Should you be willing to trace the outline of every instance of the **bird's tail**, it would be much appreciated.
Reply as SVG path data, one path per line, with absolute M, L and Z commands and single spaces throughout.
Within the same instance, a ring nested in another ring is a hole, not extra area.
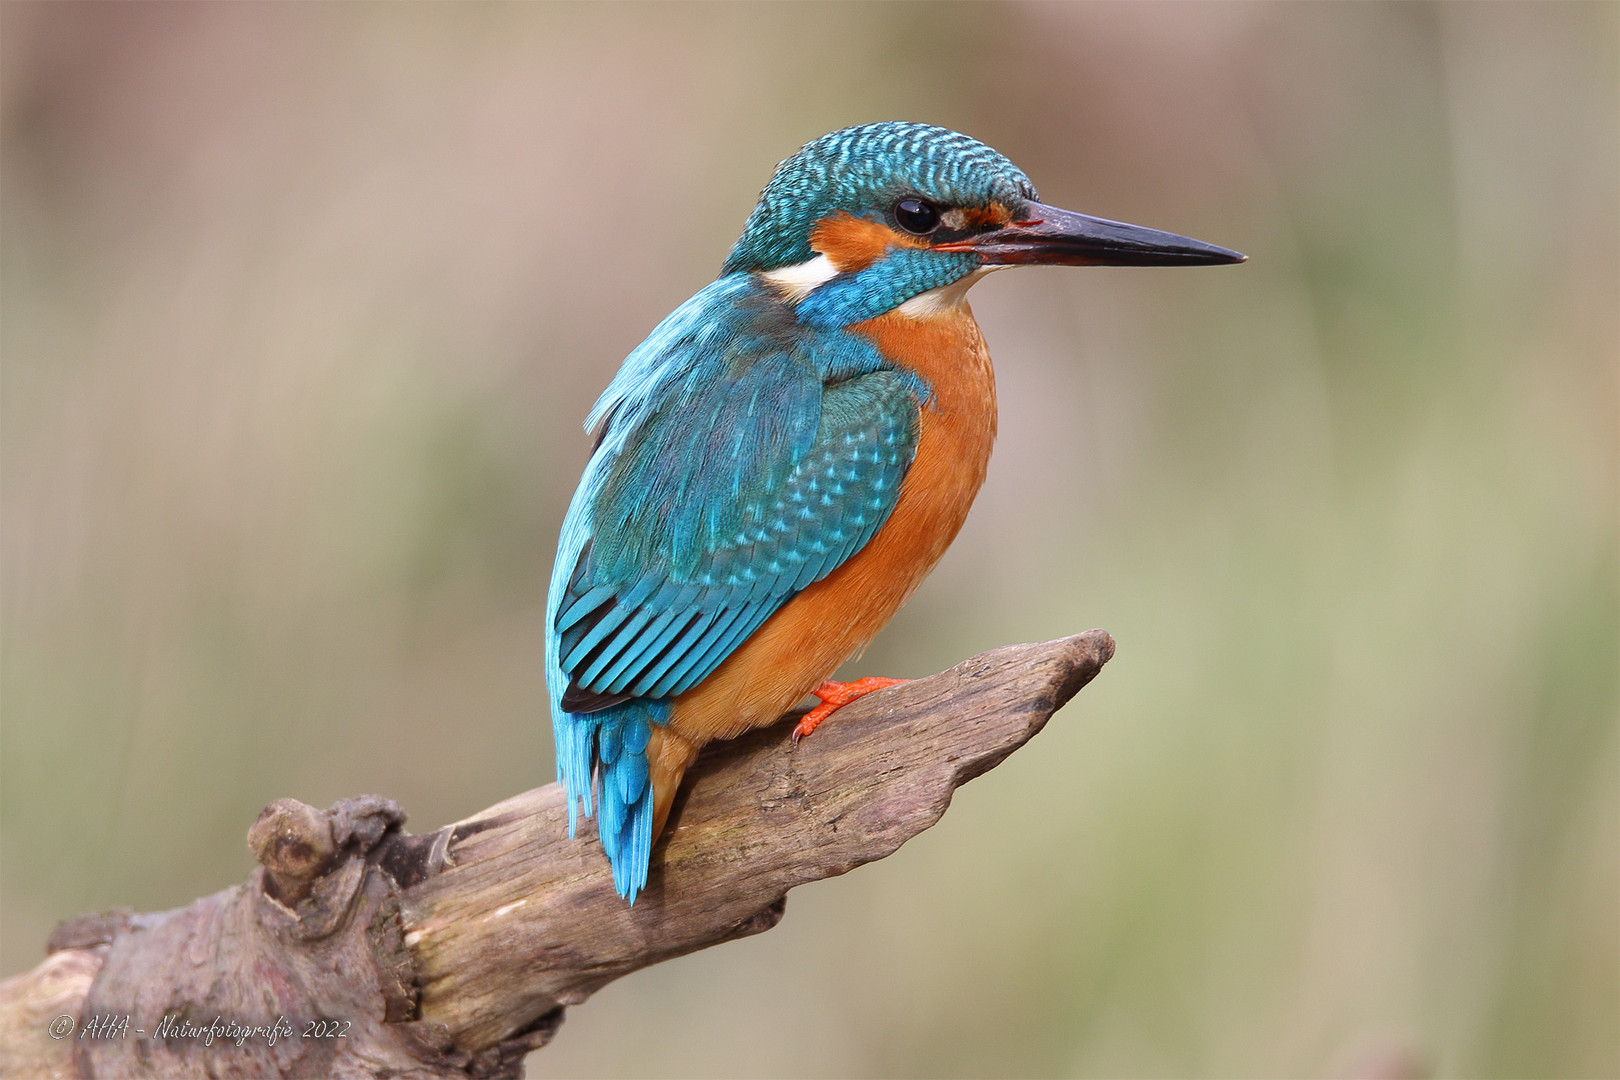
M 588 817 L 592 812 L 593 779 L 599 806 L 599 836 L 610 862 L 617 891 L 631 903 L 646 884 L 653 835 L 654 791 L 649 776 L 647 749 L 654 725 L 664 725 L 670 716 L 667 702 L 633 699 L 590 714 L 565 714 L 568 721 L 559 732 L 558 770 L 568 798 L 570 835 L 574 835 L 580 805 Z

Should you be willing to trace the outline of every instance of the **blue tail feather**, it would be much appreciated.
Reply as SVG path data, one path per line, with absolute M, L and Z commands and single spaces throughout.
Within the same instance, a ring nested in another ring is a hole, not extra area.
M 668 721 L 669 707 L 666 702 L 640 699 L 628 701 L 591 714 L 565 714 L 567 722 L 559 726 L 559 777 L 568 795 L 571 837 L 574 833 L 580 804 L 588 817 L 592 813 L 591 792 L 594 778 L 600 839 L 611 863 L 616 890 L 631 903 L 646 884 L 652 839 L 653 797 L 646 751 L 653 727 Z

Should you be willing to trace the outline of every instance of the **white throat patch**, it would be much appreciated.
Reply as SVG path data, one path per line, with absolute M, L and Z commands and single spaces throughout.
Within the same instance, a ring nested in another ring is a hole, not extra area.
M 899 314 L 915 319 L 923 319 L 960 312 L 966 303 L 967 292 L 973 284 L 989 273 L 1005 268 L 1001 266 L 988 266 L 974 271 L 953 283 L 925 291 L 904 302 L 896 309 Z

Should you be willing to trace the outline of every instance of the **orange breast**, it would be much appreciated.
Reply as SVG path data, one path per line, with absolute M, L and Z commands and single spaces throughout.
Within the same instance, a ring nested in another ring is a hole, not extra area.
M 867 545 L 827 577 L 805 589 L 770 618 L 702 683 L 675 700 L 670 725 L 695 746 L 773 722 L 860 650 L 888 622 L 939 559 L 961 527 L 985 475 L 996 428 L 995 386 L 988 350 L 966 303 L 927 318 L 911 318 L 894 311 L 851 328 L 870 337 L 885 356 L 925 377 L 933 387 L 933 398 L 922 411 L 916 454 L 890 518 Z

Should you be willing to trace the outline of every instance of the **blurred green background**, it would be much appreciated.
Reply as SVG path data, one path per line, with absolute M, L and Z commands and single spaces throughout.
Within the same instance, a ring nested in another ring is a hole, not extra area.
M 589 446 L 579 423 L 623 356 L 667 311 L 711 279 L 775 162 L 825 130 L 876 119 L 924 119 L 973 133 L 1020 163 L 1049 202 L 1244 249 L 1249 265 L 1221 270 L 1048 270 L 1001 274 L 974 290 L 974 306 L 999 363 L 1002 438 L 974 516 L 939 569 L 858 666 L 861 672 L 921 676 L 985 648 L 1105 626 L 1119 638 L 1119 657 L 1030 747 L 960 793 L 945 821 L 884 862 L 794 893 L 780 929 L 626 978 L 575 1010 L 530 1075 L 1614 1076 L 1620 1069 L 1620 379 L 1620 6 L 1586 5 L 491 6 L 35 5 L 0 6 L 3 623 L 0 975 L 33 966 L 56 919 L 97 908 L 170 908 L 246 876 L 245 829 L 268 800 L 386 792 L 426 830 L 553 777 L 542 668 L 543 606 L 557 528 Z

